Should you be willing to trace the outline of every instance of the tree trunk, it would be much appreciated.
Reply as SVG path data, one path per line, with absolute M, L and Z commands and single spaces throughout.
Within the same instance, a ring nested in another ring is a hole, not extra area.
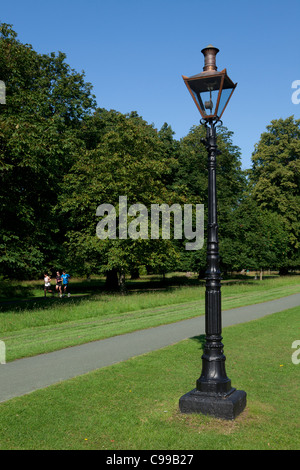
M 118 271 L 116 269 L 112 269 L 112 270 L 106 272 L 106 281 L 105 286 L 108 290 L 109 289 L 117 290 L 119 287 Z
M 121 293 L 121 294 L 125 294 L 126 290 L 125 285 L 125 275 L 124 273 L 120 273 L 119 275 L 118 282 L 119 289 Z
M 140 278 L 139 273 L 139 269 L 137 268 L 135 268 L 130 271 L 131 276 L 131 280 L 139 279 Z

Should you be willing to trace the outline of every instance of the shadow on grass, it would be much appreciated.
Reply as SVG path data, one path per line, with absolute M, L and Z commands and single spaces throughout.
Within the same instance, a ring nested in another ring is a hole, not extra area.
M 183 274 L 169 277 L 164 277 L 160 275 L 152 275 L 148 277 L 142 277 L 135 280 L 127 279 L 124 291 L 111 289 L 107 289 L 104 278 L 87 280 L 75 280 L 70 284 L 71 298 L 60 299 L 56 293 L 52 299 L 50 295 L 45 299 L 42 284 L 23 285 L 16 282 L 10 282 L 3 280 L 0 284 L 0 313 L 14 310 L 17 314 L 24 310 L 45 309 L 52 308 L 56 305 L 67 304 L 71 306 L 86 300 L 99 300 L 99 296 L 113 295 L 120 296 L 120 301 L 123 295 L 130 295 L 146 293 L 158 291 L 167 292 L 173 291 L 182 287 L 197 288 L 205 285 L 205 280 Z M 223 284 L 228 285 L 234 284 L 245 285 L 256 283 L 258 281 L 245 275 L 238 274 L 230 277 L 223 276 Z M 54 291 L 56 286 L 52 286 Z
M 73 305 L 82 302 L 83 300 L 98 301 L 107 295 L 119 296 L 120 300 L 124 295 L 134 295 L 138 293 L 142 293 L 160 291 L 172 291 L 180 287 L 188 286 L 193 287 L 198 287 L 205 282 L 194 279 L 189 279 L 179 276 L 177 277 L 164 279 L 160 276 L 154 276 L 149 279 L 129 280 L 126 283 L 124 292 L 117 289 L 108 289 L 103 279 L 94 279 L 89 281 L 85 280 L 81 281 L 75 280 L 70 285 L 71 298 L 60 299 L 55 290 L 55 285 L 51 285 L 54 295 L 48 293 L 45 299 L 43 286 L 36 283 L 32 285 L 26 286 L 15 284 L 10 286 L 8 283 L 4 285 L 2 291 L 0 287 L 0 312 L 4 313 L 8 311 L 13 311 L 19 313 L 25 310 L 46 309 L 62 305 Z
M 26 299 L 30 297 L 32 297 L 33 294 L 34 286 L 26 285 L 22 285 L 15 282 L 11 282 L 6 280 L 0 280 L 0 297 L 1 301 L 5 301 L 7 299 L 13 299 L 17 300 L 22 299 Z
M 83 301 L 90 297 L 87 295 L 77 295 L 76 297 L 66 298 L 60 298 L 56 295 L 53 297 L 40 298 L 36 297 L 31 299 L 27 299 L 7 301 L 0 302 L 0 314 L 7 312 L 21 313 L 26 310 L 29 311 L 37 309 L 42 310 L 46 310 L 55 307 L 55 306 L 60 307 L 63 305 L 67 305 L 71 307 L 82 302 Z
M 194 341 L 198 342 L 199 346 L 200 346 L 199 348 L 200 350 L 204 350 L 204 346 L 206 341 L 206 337 L 203 333 L 202 335 L 195 336 L 191 338 Z

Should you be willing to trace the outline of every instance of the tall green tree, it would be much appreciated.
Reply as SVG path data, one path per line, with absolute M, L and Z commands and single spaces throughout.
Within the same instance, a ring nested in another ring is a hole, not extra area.
M 252 167 L 249 172 L 249 176 L 252 187 L 251 192 L 254 199 L 260 207 L 278 215 L 284 222 L 288 235 L 289 249 L 286 257 L 285 266 L 281 267 L 282 272 L 290 268 L 300 267 L 300 245 L 299 241 L 300 231 L 300 121 L 291 116 L 285 119 L 281 119 L 273 120 L 261 137 L 255 148 L 252 158 Z
M 177 256 L 176 249 L 170 240 L 151 240 L 149 223 L 148 239 L 133 238 L 120 239 L 118 221 L 116 228 L 116 239 L 109 239 L 100 240 L 96 235 L 96 227 L 99 220 L 96 216 L 97 207 L 102 204 L 111 204 L 119 216 L 119 196 L 127 197 L 127 208 L 134 204 L 143 204 L 147 209 L 150 222 L 151 204 L 170 204 L 181 201 L 178 195 L 167 187 L 172 166 L 177 162 L 169 154 L 168 147 L 155 129 L 135 113 L 125 115 L 118 112 L 98 109 L 94 116 L 83 121 L 81 131 L 87 143 L 86 151 L 81 154 L 64 179 L 65 192 L 60 199 L 61 214 L 69 221 L 67 248 L 72 257 L 72 262 L 86 274 L 96 271 L 106 273 L 109 280 L 117 275 L 122 278 L 127 273 L 144 265 L 163 272 L 176 262 Z M 128 216 L 128 225 L 136 218 Z
M 0 262 L 0 274 L 15 278 L 34 277 L 44 269 L 51 267 L 59 258 L 63 236 L 63 225 L 54 210 L 60 190 L 60 183 L 65 173 L 72 165 L 81 146 L 81 140 L 76 136 L 80 120 L 92 112 L 95 104 L 91 91 L 91 85 L 84 82 L 84 74 L 78 74 L 65 63 L 65 55 L 61 53 L 39 54 L 28 44 L 23 44 L 17 39 L 17 35 L 10 25 L 2 23 L 0 27 L 0 62 L 1 78 L 6 83 L 6 105 L 0 108 Z
M 283 219 L 279 215 L 260 207 L 253 199 L 249 193 L 238 206 L 231 211 L 231 222 L 232 235 L 229 237 L 222 237 L 220 244 L 220 250 L 222 254 L 222 266 L 225 271 L 257 270 L 262 274 L 263 270 L 271 269 L 279 269 L 285 264 L 288 248 L 288 236 Z
M 246 177 L 241 167 L 241 156 L 240 149 L 232 143 L 233 133 L 226 128 L 222 126 L 218 128 L 217 136 L 217 143 L 220 153 L 217 157 L 217 191 L 219 233 L 220 243 L 222 239 L 233 239 L 234 235 L 232 227 L 232 212 L 239 204 L 243 197 L 246 186 Z M 208 159 L 207 150 L 200 140 L 206 137 L 206 130 L 204 126 L 200 125 L 192 128 L 188 135 L 181 139 L 180 144 L 180 155 L 178 161 L 178 167 L 175 178 L 175 185 L 178 191 L 182 191 L 190 202 L 194 204 L 204 204 L 205 210 L 205 219 L 207 222 L 208 192 L 208 176 L 207 163 Z M 206 245 L 204 244 L 203 249 L 198 252 L 182 253 L 182 266 L 187 270 L 198 271 L 201 277 L 203 277 L 206 269 Z M 222 262 L 222 257 L 226 255 L 225 251 L 229 245 L 223 244 L 223 248 L 220 252 Z

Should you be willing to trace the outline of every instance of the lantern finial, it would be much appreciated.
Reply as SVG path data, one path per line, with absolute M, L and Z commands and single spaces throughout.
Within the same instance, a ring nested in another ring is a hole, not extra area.
M 200 51 L 203 53 L 205 62 L 203 69 L 203 71 L 217 71 L 216 60 L 216 56 L 219 51 L 220 50 L 216 48 L 210 44 L 205 48 Z

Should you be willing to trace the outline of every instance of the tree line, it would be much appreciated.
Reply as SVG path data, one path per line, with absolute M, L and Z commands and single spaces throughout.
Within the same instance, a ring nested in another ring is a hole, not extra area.
M 171 126 L 166 123 L 158 130 L 135 112 L 123 113 L 98 107 L 91 84 L 86 81 L 84 73 L 78 73 L 69 66 L 63 53 L 39 54 L 30 45 L 21 43 L 11 25 L 1 23 L 0 28 L 0 79 L 6 83 L 6 105 L 0 106 L 0 276 L 15 279 L 39 278 L 43 272 L 65 268 L 78 275 L 105 274 L 110 285 L 122 284 L 125 274 L 136 276 L 143 270 L 149 273 L 165 273 L 176 270 L 198 272 L 200 277 L 204 275 L 206 263 L 205 245 L 200 251 L 186 251 L 184 239 L 100 239 L 96 237 L 97 207 L 106 202 L 118 208 L 119 196 L 127 196 L 128 204 L 142 203 L 148 208 L 153 204 L 203 204 L 207 211 L 207 152 L 200 139 L 206 136 L 202 125 L 194 126 L 187 135 L 179 140 L 175 139 Z M 292 117 L 274 120 L 268 125 L 254 149 L 251 169 L 242 171 L 240 150 L 233 142 L 233 133 L 225 127 L 219 127 L 217 176 L 220 258 L 222 272 L 232 271 L 276 269 L 283 273 L 299 267 L 300 149 L 300 121 Z

